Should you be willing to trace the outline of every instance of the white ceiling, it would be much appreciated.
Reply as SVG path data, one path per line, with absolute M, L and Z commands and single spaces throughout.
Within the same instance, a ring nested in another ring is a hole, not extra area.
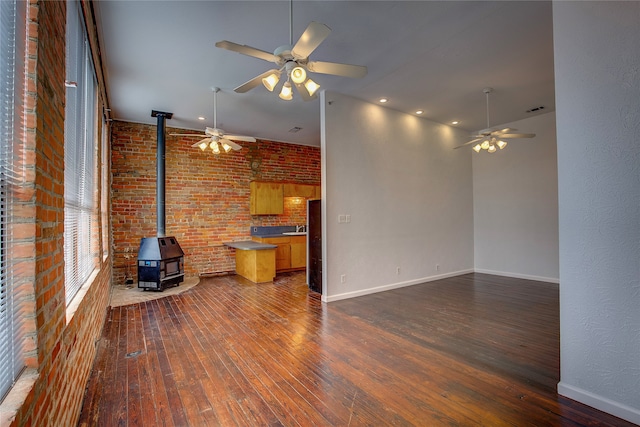
M 526 110 L 542 105 L 545 112 L 555 111 L 551 1 L 525 1 L 325 1 L 293 1 L 293 34 L 294 44 L 311 20 L 327 24 L 333 31 L 311 56 L 311 60 L 349 63 L 368 67 L 368 75 L 360 80 L 313 73 L 313 79 L 325 89 L 342 93 L 373 103 L 383 96 L 390 98 L 387 107 L 413 114 L 418 108 L 425 111 L 423 118 L 442 123 L 461 120 L 458 126 L 471 132 L 486 128 L 485 87 L 492 86 L 490 117 L 491 125 L 499 125 L 532 116 Z M 275 64 L 214 47 L 216 41 L 227 40 L 271 52 L 277 47 L 289 43 L 289 1 L 140 1 L 94 0 L 95 10 L 112 119 L 155 124 L 151 109 L 174 113 L 167 126 L 198 130 L 213 125 L 213 86 L 219 86 L 217 124 L 228 133 L 251 135 L 259 138 L 320 146 L 320 100 L 303 102 L 294 91 L 294 101 L 283 101 L 261 85 L 244 94 L 233 93 L 234 88 L 271 68 Z M 288 131 L 295 126 L 303 128 L 297 134 Z

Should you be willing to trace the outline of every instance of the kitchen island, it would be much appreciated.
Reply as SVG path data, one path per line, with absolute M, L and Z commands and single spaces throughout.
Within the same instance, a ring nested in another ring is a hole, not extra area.
M 224 243 L 224 245 L 235 249 L 236 271 L 237 274 L 255 283 L 260 283 L 273 281 L 275 274 L 275 251 L 277 246 L 272 244 L 262 243 L 250 240 L 251 241 L 241 241 Z

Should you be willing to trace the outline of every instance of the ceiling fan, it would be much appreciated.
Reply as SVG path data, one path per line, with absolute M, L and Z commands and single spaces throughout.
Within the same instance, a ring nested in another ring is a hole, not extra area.
M 453 148 L 455 149 L 476 143 L 473 147 L 474 151 L 479 152 L 485 150 L 490 153 L 495 153 L 497 148 L 502 149 L 508 145 L 506 139 L 529 138 L 535 137 L 535 134 L 529 133 L 514 133 L 517 129 L 510 128 L 498 129 L 500 130 L 491 129 L 489 123 L 489 95 L 494 89 L 487 87 L 482 90 L 486 94 L 487 122 L 487 129 L 482 130 L 476 135 L 471 136 L 472 140 Z
M 228 153 L 231 149 L 238 151 L 243 147 L 233 141 L 253 142 L 257 141 L 254 137 L 238 135 L 228 135 L 221 129 L 217 127 L 217 93 L 221 90 L 217 87 L 212 88 L 214 95 L 214 108 L 213 112 L 214 116 L 214 128 L 206 127 L 204 135 L 194 134 L 170 134 L 171 136 L 194 137 L 205 138 L 193 144 L 192 147 L 198 147 L 203 151 L 209 148 L 216 154 L 221 153 L 221 149 Z
M 291 100 L 293 96 L 292 91 L 292 83 L 305 101 L 316 98 L 316 93 L 320 86 L 307 76 L 307 72 L 326 74 L 355 78 L 364 77 L 367 73 L 367 68 L 363 66 L 329 62 L 315 61 L 309 61 L 309 57 L 316 48 L 327 38 L 331 31 L 329 27 L 323 24 L 313 21 L 309 24 L 294 46 L 293 41 L 293 25 L 292 0 L 290 0 L 290 32 L 289 45 L 284 45 L 277 48 L 271 53 L 245 45 L 241 45 L 225 40 L 217 42 L 214 46 L 274 63 L 278 66 L 259 75 L 234 89 L 237 93 L 245 93 L 262 83 L 269 91 L 273 91 L 280 80 L 281 74 L 285 73 L 286 78 L 279 96 L 285 100 Z

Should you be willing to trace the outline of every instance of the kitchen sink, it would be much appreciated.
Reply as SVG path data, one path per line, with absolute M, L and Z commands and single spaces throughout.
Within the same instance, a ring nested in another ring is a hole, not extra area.
M 286 235 L 295 236 L 302 235 L 307 235 L 307 232 L 285 232 L 281 234 Z

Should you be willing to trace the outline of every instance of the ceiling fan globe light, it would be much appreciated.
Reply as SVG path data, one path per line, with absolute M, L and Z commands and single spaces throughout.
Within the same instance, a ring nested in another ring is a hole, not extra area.
M 507 146 L 507 142 L 503 140 L 499 140 L 497 143 L 498 148 L 502 150 L 503 149 Z
M 279 76 L 274 73 L 273 73 L 262 79 L 262 82 L 266 89 L 272 92 L 279 81 Z
M 206 149 L 208 146 L 209 145 L 205 142 L 202 142 L 199 146 L 199 147 L 202 151 L 206 150 Z
M 488 149 L 486 150 L 490 153 L 495 153 L 497 150 L 495 145 L 490 145 Z
M 298 66 L 294 68 L 293 68 L 291 72 L 291 79 L 294 83 L 299 84 L 305 81 L 306 77 L 306 72 L 302 67 Z
M 490 143 L 488 139 L 484 139 L 486 140 L 482 141 L 481 145 L 480 145 L 482 149 L 486 150 L 489 149 L 490 145 Z
M 482 151 L 480 150 L 482 149 L 480 144 L 476 144 L 473 148 L 474 151 L 478 153 L 478 152 Z
M 225 152 L 228 153 L 231 149 L 231 148 L 228 144 L 224 143 L 222 143 L 222 146 Z
M 310 96 L 313 96 L 316 91 L 320 88 L 320 85 L 319 85 L 309 78 L 304 84 L 304 85 L 308 92 Z
M 292 100 L 292 88 L 290 82 L 286 81 L 288 82 L 285 82 L 279 95 L 280 98 L 284 100 Z

